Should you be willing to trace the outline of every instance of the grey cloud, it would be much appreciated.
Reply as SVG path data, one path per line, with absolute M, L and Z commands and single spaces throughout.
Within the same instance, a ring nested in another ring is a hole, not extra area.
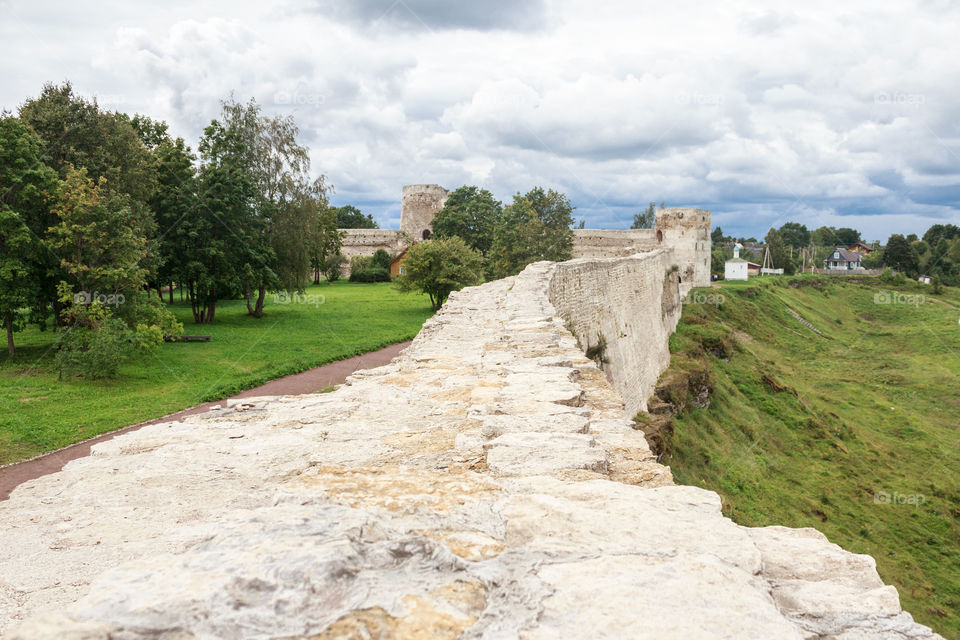
M 388 25 L 404 28 L 492 30 L 529 31 L 543 28 L 547 21 L 547 7 L 544 0 L 497 0 L 454 2 L 447 0 L 353 0 L 346 2 L 335 0 L 318 0 L 314 5 L 314 10 L 338 21 L 375 26 Z

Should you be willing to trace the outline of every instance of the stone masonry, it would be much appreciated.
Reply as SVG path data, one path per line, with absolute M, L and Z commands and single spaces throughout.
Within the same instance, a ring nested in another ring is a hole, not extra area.
M 339 638 L 577 638 L 939 639 L 901 610 L 896 589 L 880 582 L 872 557 L 845 552 L 814 529 L 744 528 L 723 517 L 716 493 L 673 483 L 669 469 L 654 461 L 641 433 L 633 429 L 623 400 L 566 327 L 572 321 L 587 336 L 594 321 L 607 332 L 612 356 L 617 350 L 654 348 L 656 354 L 636 360 L 649 374 L 665 365 L 659 352 L 680 310 L 670 249 L 641 257 L 532 264 L 521 275 L 456 292 L 402 354 L 387 366 L 358 373 L 334 393 L 246 399 L 176 423 L 152 425 L 95 446 L 91 456 L 16 489 L 0 509 L 0 628 L 10 640 L 193 640 L 217 638 L 316 640 Z M 604 318 L 621 312 L 612 304 L 655 307 L 664 319 L 649 329 Z M 604 293 L 602 282 L 615 282 L 622 292 Z

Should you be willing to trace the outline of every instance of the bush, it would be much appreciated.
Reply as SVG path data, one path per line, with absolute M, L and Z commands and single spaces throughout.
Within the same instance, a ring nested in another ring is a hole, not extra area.
M 389 282 L 391 278 L 388 270 L 381 268 L 370 268 L 357 271 L 352 271 L 349 280 L 352 282 L 368 283 L 373 282 Z
M 378 249 L 371 258 L 370 267 L 389 270 L 392 259 L 391 255 L 385 249 Z
M 56 360 L 61 380 L 64 376 L 76 376 L 93 379 L 110 378 L 117 376 L 121 362 L 130 354 L 132 333 L 123 321 L 117 318 L 104 316 L 91 326 L 78 325 L 67 329 L 61 333 L 57 341 Z
M 397 278 L 398 288 L 402 291 L 411 291 L 418 290 L 428 295 L 433 309 L 438 311 L 451 292 L 483 282 L 481 272 L 483 261 L 481 254 L 469 246 L 457 235 L 447 238 L 433 239 L 415 244 L 408 249 L 404 263 L 405 272 Z
M 895 278 L 893 271 L 889 266 L 884 269 L 879 277 L 880 281 L 887 283 L 893 282 Z
M 350 260 L 350 268 L 351 272 L 360 271 L 364 271 L 370 268 L 372 259 L 368 256 L 353 256 Z
M 343 255 L 338 253 L 329 257 L 324 261 L 322 270 L 329 282 L 335 282 L 342 276 L 343 266 L 347 263 L 346 259 Z

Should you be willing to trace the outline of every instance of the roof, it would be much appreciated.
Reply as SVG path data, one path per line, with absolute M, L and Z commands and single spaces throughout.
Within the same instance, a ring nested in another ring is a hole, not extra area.
M 750 264 L 747 260 L 737 257 L 726 260 L 726 263 L 745 263 Z
M 403 258 L 407 252 L 408 248 L 404 248 L 398 255 L 391 260 L 390 264 L 391 268 L 392 266 Z
M 838 259 L 833 257 L 835 253 L 839 252 L 841 256 L 838 261 L 859 262 L 863 256 L 859 253 L 838 247 L 823 261 L 827 262 L 832 261 L 837 261 Z

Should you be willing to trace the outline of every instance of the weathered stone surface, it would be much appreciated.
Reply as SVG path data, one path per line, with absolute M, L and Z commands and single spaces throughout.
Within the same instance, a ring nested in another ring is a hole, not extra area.
M 631 310 L 647 305 L 666 315 L 656 331 L 639 340 L 618 334 L 610 343 L 637 371 L 634 381 L 653 379 L 666 362 L 659 355 L 678 312 L 676 287 L 663 277 L 665 252 L 645 256 L 565 265 L 533 264 L 519 276 L 456 293 L 405 352 L 389 365 L 358 373 L 333 394 L 247 399 L 177 423 L 154 425 L 96 446 L 91 456 L 19 488 L 0 507 L 0 628 L 12 639 L 130 640 L 400 638 L 897 638 L 938 638 L 901 611 L 894 588 L 882 585 L 871 558 L 847 553 L 813 530 L 742 528 L 722 516 L 717 494 L 693 487 L 673 486 L 668 468 L 655 463 L 641 433 L 633 430 L 623 401 L 595 364 L 584 357 L 556 305 L 591 313 L 602 324 L 617 310 L 605 302 L 565 300 L 563 291 L 596 292 L 600 301 L 611 301 L 599 283 L 627 288 Z

